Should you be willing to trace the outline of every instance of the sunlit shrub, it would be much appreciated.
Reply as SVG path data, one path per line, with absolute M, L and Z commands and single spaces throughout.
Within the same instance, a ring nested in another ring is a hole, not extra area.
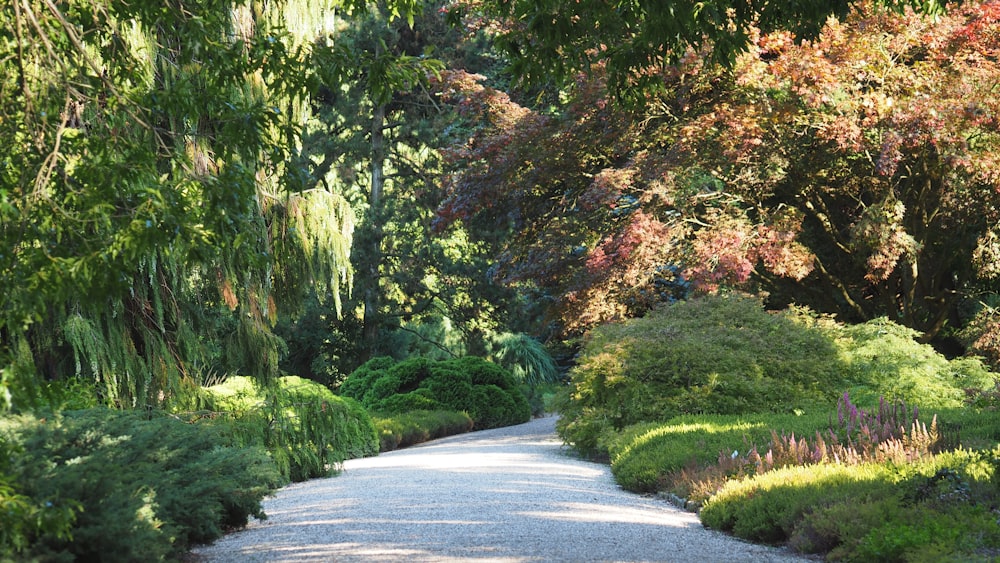
M 742 459 L 752 447 L 764 447 L 769 441 L 773 427 L 788 433 L 809 434 L 826 425 L 828 418 L 826 414 L 816 413 L 809 415 L 703 415 L 678 417 L 664 423 L 649 423 L 632 426 L 620 433 L 609 436 L 605 446 L 610 452 L 612 472 L 620 485 L 635 492 L 649 492 L 666 489 L 687 498 L 691 492 L 689 483 L 684 483 L 684 471 L 691 473 L 714 464 L 722 457 Z
M 682 302 L 649 313 L 646 317 L 595 329 L 585 344 L 569 385 L 556 402 L 562 416 L 557 426 L 561 437 L 585 454 L 600 457 L 608 453 L 602 445 L 609 436 L 632 424 L 666 421 L 679 414 L 733 414 L 811 412 L 826 408 L 849 389 L 852 398 L 865 407 L 877 406 L 880 397 L 926 408 L 950 408 L 962 405 L 968 389 L 989 389 L 997 378 L 974 359 L 947 360 L 928 346 L 917 342 L 913 331 L 882 319 L 850 327 L 796 308 L 777 313 L 766 312 L 758 300 L 734 296 L 716 296 Z
M 319 383 L 292 376 L 278 378 L 273 388 L 260 388 L 248 377 L 230 377 L 224 383 L 205 389 L 204 406 L 214 416 L 225 416 L 231 421 L 242 445 L 265 447 L 285 477 L 293 482 L 329 475 L 343 460 L 377 454 L 379 442 L 374 425 L 367 411 L 353 399 L 337 396 Z
M 261 500 L 281 483 L 279 473 L 262 448 L 235 447 L 230 426 L 209 420 L 189 424 L 165 414 L 91 409 L 38 418 L 24 416 L 3 420 L 0 432 L 21 449 L 9 462 L 8 472 L 19 493 L 41 509 L 39 517 L 57 516 L 35 530 L 28 530 L 29 544 L 16 559 L 36 560 L 148 561 L 179 557 L 192 544 L 215 540 L 226 530 L 245 525 L 251 517 L 264 518 Z M 71 521 L 69 535 L 61 525 Z
M 958 560 L 1000 547 L 1000 532 L 994 510 L 1000 500 L 997 472 L 1000 461 L 1000 447 L 990 451 L 959 451 L 947 453 L 906 465 L 869 463 L 851 466 L 836 464 L 787 467 L 739 481 L 730 481 L 705 505 L 700 514 L 707 526 L 731 532 L 745 539 L 775 543 L 788 541 L 794 549 L 811 553 L 829 553 L 830 559 L 891 561 Z
M 901 401 L 924 408 L 949 408 L 962 406 L 968 389 L 988 389 L 994 386 L 996 375 L 989 372 L 980 360 L 973 358 L 960 358 L 949 361 L 930 346 L 917 342 L 918 332 L 882 318 L 858 325 L 844 325 L 840 327 L 837 344 L 845 364 L 846 374 L 851 383 L 850 394 L 861 405 L 874 405 L 882 396 L 891 401 Z
M 844 369 L 832 339 L 821 327 L 821 320 L 798 311 L 776 314 L 766 312 L 758 300 L 736 296 L 717 296 L 682 302 L 649 313 L 646 317 L 594 329 L 582 350 L 576 367 L 572 371 L 572 385 L 567 389 L 559 407 L 562 415 L 559 426 L 561 437 L 587 453 L 601 453 L 597 448 L 598 435 L 609 429 L 618 430 L 632 424 L 667 420 L 677 415 L 703 413 L 730 414 L 792 411 L 832 402 L 844 385 Z

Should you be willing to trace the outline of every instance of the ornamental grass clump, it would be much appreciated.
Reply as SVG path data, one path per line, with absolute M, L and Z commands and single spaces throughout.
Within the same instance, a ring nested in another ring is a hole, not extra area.
M 831 418 L 829 427 L 824 431 L 816 430 L 811 440 L 800 433 L 770 430 L 770 440 L 762 450 L 745 438 L 746 447 L 743 454 L 731 448 L 720 450 L 716 462 L 707 466 L 690 465 L 679 471 L 674 481 L 685 484 L 679 488 L 688 494 L 688 501 L 696 504 L 711 498 L 729 479 L 741 479 L 789 466 L 805 466 L 826 463 L 857 465 L 865 463 L 887 463 L 904 464 L 927 458 L 942 449 L 944 443 L 939 434 L 936 414 L 929 427 L 918 420 L 918 409 L 910 409 L 901 401 L 891 404 L 881 398 L 877 409 L 867 410 L 859 408 L 852 403 L 848 394 L 844 393 L 838 402 L 836 427 Z
M 908 464 L 863 462 L 856 465 L 830 464 L 785 467 L 759 475 L 727 482 L 704 506 L 699 515 L 706 526 L 730 532 L 746 540 L 788 544 L 794 551 L 827 555 L 827 560 L 872 561 L 993 561 L 1000 546 L 1000 527 L 997 522 L 1000 490 L 1000 446 L 987 450 L 959 450 L 932 455 Z

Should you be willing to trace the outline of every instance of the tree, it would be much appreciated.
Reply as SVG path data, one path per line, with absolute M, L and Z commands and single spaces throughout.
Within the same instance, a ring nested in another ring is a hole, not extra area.
M 831 20 L 815 42 L 797 43 L 792 33 L 751 34 L 752 48 L 728 69 L 713 65 L 711 47 L 691 51 L 659 75 L 664 90 L 639 112 L 615 107 L 599 77 L 608 62 L 601 62 L 564 92 L 570 103 L 563 114 L 551 116 L 513 104 L 504 94 L 481 86 L 474 77 L 456 75 L 452 89 L 457 104 L 484 118 L 476 136 L 451 151 L 456 167 L 439 217 L 442 229 L 459 222 L 492 225 L 484 233 L 499 232 L 497 275 L 510 283 L 534 283 L 552 296 L 554 316 L 572 333 L 606 320 L 638 314 L 654 303 L 688 292 L 736 287 L 766 292 L 775 306 L 797 301 L 854 321 L 885 315 L 920 331 L 928 341 L 962 325 L 962 300 L 992 289 L 997 201 L 996 2 L 970 3 L 936 19 L 862 6 L 842 21 Z
M 346 274 L 350 220 L 335 194 L 310 188 L 301 171 L 284 166 L 297 139 L 301 104 L 310 89 L 305 43 L 284 26 L 284 13 L 262 3 L 209 0 L 183 3 L 24 0 L 0 14 L 0 137 L 6 139 L 0 151 L 0 282 L 6 288 L 0 316 L 0 360 L 4 384 L 20 395 L 18 407 L 25 407 L 38 372 L 45 378 L 63 378 L 67 352 L 75 361 L 76 372 L 99 381 L 105 401 L 122 406 L 157 405 L 172 396 L 204 361 L 207 341 L 243 357 L 238 366 L 266 379 L 276 373 L 279 341 L 268 329 L 288 281 L 303 281 L 337 289 Z
M 493 284 L 482 272 L 488 265 L 488 255 L 459 229 L 440 237 L 429 228 L 442 195 L 437 175 L 441 164 L 440 147 L 464 132 L 449 105 L 442 104 L 435 86 L 443 66 L 492 64 L 486 52 L 446 24 L 438 2 L 428 2 L 410 23 L 377 8 L 343 18 L 343 28 L 328 47 L 320 50 L 316 61 L 325 79 L 323 95 L 314 99 L 315 116 L 304 136 L 304 148 L 331 189 L 348 194 L 360 219 L 354 241 L 355 291 L 347 306 L 350 318 L 339 321 L 315 308 L 313 317 L 326 316 L 325 325 L 338 341 L 352 341 L 356 346 L 353 352 L 333 350 L 330 345 L 312 346 L 313 353 L 332 360 L 340 374 L 348 373 L 368 356 L 392 354 L 401 359 L 409 354 L 440 355 L 445 358 L 467 352 L 485 352 L 485 336 L 499 329 L 511 291 Z M 304 322 L 288 325 L 288 332 L 308 329 Z
M 638 104 L 646 94 L 664 91 L 660 73 L 679 60 L 689 48 L 699 49 L 707 44 L 712 61 L 731 65 L 737 56 L 749 48 L 756 30 L 766 33 L 782 30 L 792 31 L 799 39 L 815 38 L 829 17 L 843 18 L 856 3 L 850 0 L 826 2 L 770 1 L 727 1 L 707 2 L 688 0 L 656 2 L 577 0 L 471 0 L 456 3 L 452 8 L 454 19 L 475 20 L 478 25 L 487 25 L 497 31 L 497 44 L 510 59 L 513 73 L 529 85 L 569 81 L 580 71 L 588 72 L 598 63 L 606 66 L 609 87 L 615 96 Z M 883 0 L 880 5 L 900 11 L 908 6 L 929 14 L 939 14 L 944 3 L 937 0 Z

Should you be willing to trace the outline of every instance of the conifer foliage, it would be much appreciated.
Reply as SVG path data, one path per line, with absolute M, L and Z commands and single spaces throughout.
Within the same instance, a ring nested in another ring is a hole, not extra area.
M 285 165 L 292 155 L 310 78 L 307 62 L 310 53 L 299 29 L 289 30 L 279 6 L 254 1 L 118 2 L 32 0 L 14 2 L 0 13 L 0 139 L 0 283 L 6 289 L 0 309 L 0 367 L 16 408 L 30 407 L 35 374 L 54 379 L 75 372 L 98 380 L 104 401 L 127 408 L 161 404 L 205 365 L 206 345 L 229 337 L 228 352 L 245 372 L 266 378 L 277 374 L 277 341 L 269 333 L 278 307 L 300 297 L 294 288 L 307 284 L 338 293 L 349 278 L 348 250 L 353 221 L 340 195 L 313 189 L 308 172 Z

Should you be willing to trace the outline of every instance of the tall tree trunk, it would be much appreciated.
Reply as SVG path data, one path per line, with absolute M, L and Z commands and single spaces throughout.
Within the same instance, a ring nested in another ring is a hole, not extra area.
M 363 342 L 363 360 L 369 359 L 379 353 L 378 338 L 381 322 L 380 307 L 381 303 L 380 270 L 382 259 L 382 242 L 384 237 L 382 204 L 384 184 L 384 167 L 386 155 L 384 129 L 386 108 L 386 104 L 379 104 L 374 107 L 372 122 L 371 135 L 372 159 L 371 164 L 371 183 L 368 216 L 370 235 L 364 258 L 366 265 L 364 289 Z

